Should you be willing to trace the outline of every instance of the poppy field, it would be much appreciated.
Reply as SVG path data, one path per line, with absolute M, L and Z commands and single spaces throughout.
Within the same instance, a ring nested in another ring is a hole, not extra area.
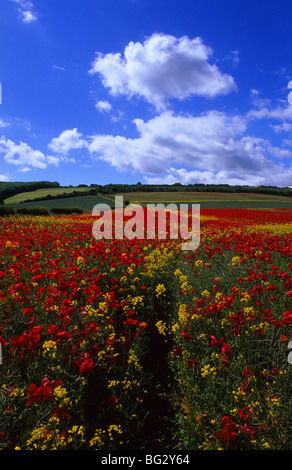
M 96 240 L 92 235 L 93 217 L 88 214 L 54 217 L 4 217 L 0 219 L 0 450 L 121 450 L 125 449 L 236 450 L 291 450 L 292 375 L 288 344 L 292 337 L 292 210 L 201 209 L 200 245 L 196 251 L 181 251 L 181 240 L 164 239 Z

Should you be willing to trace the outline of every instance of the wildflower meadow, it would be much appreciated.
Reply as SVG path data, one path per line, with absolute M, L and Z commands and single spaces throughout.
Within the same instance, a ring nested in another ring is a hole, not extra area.
M 14 216 L 0 218 L 0 450 L 121 450 L 134 449 L 229 450 L 291 450 L 292 365 L 289 359 L 289 343 L 292 339 L 292 215 L 290 210 L 201 209 L 200 246 L 194 251 L 182 251 L 180 239 L 95 239 L 92 234 L 94 219 L 91 214 L 60 216 Z

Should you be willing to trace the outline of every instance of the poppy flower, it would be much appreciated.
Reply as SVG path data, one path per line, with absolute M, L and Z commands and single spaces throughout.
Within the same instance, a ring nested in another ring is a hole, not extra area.
M 234 423 L 232 419 L 228 417 L 224 417 L 220 419 L 223 426 L 221 430 L 214 434 L 214 437 L 219 440 L 221 444 L 226 450 L 230 450 L 231 449 L 233 444 L 236 439 L 237 435 L 236 430 L 237 432 L 237 427 L 236 423 Z
M 187 333 L 184 331 L 181 332 L 181 336 L 185 341 L 189 342 L 191 340 L 191 336 Z
M 28 396 L 27 404 L 30 406 L 31 402 L 38 403 L 44 401 L 48 401 L 49 403 L 52 399 L 52 393 L 51 395 L 52 390 L 62 384 L 62 381 L 50 381 L 48 377 L 45 377 L 42 381 L 40 387 L 37 387 L 36 384 L 32 383 L 29 387 L 27 396 Z
M 198 367 L 199 366 L 199 362 L 197 360 L 193 359 L 188 359 L 187 366 L 188 369 L 194 369 Z
M 289 311 L 285 311 L 283 316 L 282 323 L 286 325 L 288 325 L 292 323 L 292 310 L 287 310 Z
M 96 366 L 96 365 L 90 356 L 86 353 L 83 357 L 76 361 L 74 362 L 78 365 L 79 369 L 80 372 L 86 374 L 91 374 Z
M 23 315 L 25 316 L 29 316 L 33 314 L 34 313 L 34 309 L 32 308 L 25 308 L 23 311 Z
M 245 407 L 240 410 L 237 411 L 238 417 L 244 421 L 249 421 L 251 419 L 252 413 L 250 408 L 247 408 Z
M 222 346 L 220 345 L 224 342 L 224 338 L 222 337 L 218 340 L 216 340 L 215 336 L 211 335 L 211 340 L 210 345 L 213 346 L 217 347 L 218 346 Z

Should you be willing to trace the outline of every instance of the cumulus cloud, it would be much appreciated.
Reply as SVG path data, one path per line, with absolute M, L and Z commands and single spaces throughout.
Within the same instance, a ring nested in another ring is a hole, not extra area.
M 19 170 L 23 171 L 28 169 L 32 167 L 34 168 L 45 169 L 47 166 L 47 160 L 45 155 L 41 151 L 32 149 L 27 143 L 21 142 L 18 145 L 9 139 L 5 139 L 3 136 L 0 140 L 0 153 L 4 153 L 4 159 L 7 163 L 15 165 L 19 167 Z
M 46 156 L 43 152 L 34 149 L 27 144 L 28 143 L 21 142 L 18 144 L 14 143 L 13 141 L 2 136 L 0 140 L 0 154 L 4 154 L 4 160 L 6 163 L 14 165 L 18 167 L 18 171 L 22 172 L 26 172 L 35 169 L 40 169 L 44 170 L 50 165 L 58 165 L 61 159 L 50 155 Z
M 59 137 L 52 140 L 50 147 L 57 152 L 67 154 L 72 150 L 79 148 L 87 149 L 93 161 L 100 159 L 108 163 L 119 171 L 133 173 L 138 172 L 144 174 L 149 182 L 169 181 L 194 182 L 205 182 L 240 184 L 280 184 L 285 185 L 291 177 L 291 168 L 286 162 L 292 159 L 292 152 L 289 148 L 273 146 L 269 140 L 245 134 L 249 121 L 246 116 L 230 115 L 222 112 L 212 111 L 197 116 L 187 115 L 176 115 L 167 111 L 146 122 L 141 119 L 133 120 L 139 136 L 135 138 L 129 138 L 119 135 L 100 135 L 84 136 L 76 129 L 64 131 Z
M 118 170 L 132 173 L 139 172 L 146 175 L 146 180 L 150 182 L 199 182 L 239 184 L 288 184 L 292 169 L 284 163 L 286 159 L 292 159 L 292 152 L 287 148 L 273 146 L 269 140 L 252 136 L 245 135 L 248 123 L 245 117 L 228 115 L 214 110 L 196 117 L 175 115 L 167 111 L 145 123 L 141 118 L 134 121 L 139 134 L 138 138 L 127 138 L 122 136 L 104 135 L 95 135 L 88 139 L 88 149 L 93 159 L 99 158 L 107 162 Z
M 147 122 L 137 118 L 134 122 L 140 135 L 138 138 L 132 139 L 120 136 L 104 135 L 92 136 L 88 146 L 91 155 L 97 155 L 118 169 L 132 172 L 139 171 L 151 174 L 164 173 L 166 169 L 175 162 L 178 164 L 183 163 L 193 167 L 202 168 L 208 167 L 217 168 L 228 165 L 230 160 L 235 167 L 240 167 L 244 165 L 254 166 L 255 163 L 244 149 L 244 145 L 237 142 L 237 135 L 245 131 L 245 120 L 237 116 L 229 116 L 219 112 L 213 111 L 197 117 L 191 116 L 176 116 L 169 112 L 165 112 Z
M 250 89 L 250 95 L 252 104 L 254 107 L 248 112 L 246 116 L 248 120 L 259 120 L 263 119 L 276 121 L 280 121 L 280 124 L 270 124 L 270 128 L 271 127 L 277 132 L 291 132 L 292 116 L 292 107 L 288 101 L 288 100 L 282 104 L 277 106 L 273 106 L 271 100 L 267 98 L 261 96 L 260 91 L 255 89 Z
M 259 107 L 258 109 L 254 109 L 250 110 L 247 114 L 247 118 L 251 120 L 254 119 L 273 119 L 283 121 L 292 121 L 292 107 L 288 102 L 287 105 L 283 106 L 278 106 L 274 108 L 268 107 Z
M 124 95 L 128 97 L 141 96 L 158 109 L 163 109 L 168 99 L 173 98 L 183 100 L 192 96 L 203 96 L 211 99 L 219 95 L 224 95 L 236 90 L 236 85 L 232 76 L 222 73 L 215 64 L 210 63 L 210 59 L 213 53 L 212 49 L 204 44 L 201 38 L 197 37 L 192 39 L 185 36 L 178 38 L 171 35 L 161 34 L 154 34 L 142 43 L 138 42 L 131 42 L 126 46 L 123 54 L 119 53 L 97 54 L 91 66 L 90 73 L 100 75 L 103 85 L 110 90 L 111 95 Z
M 292 167 L 287 168 L 283 165 L 271 164 L 268 169 L 264 167 L 261 172 L 256 174 L 244 173 L 238 174 L 231 171 L 224 171 L 214 172 L 207 170 L 202 171 L 190 170 L 183 168 L 178 169 L 174 168 L 170 168 L 166 173 L 166 175 L 155 177 L 144 176 L 145 182 L 148 184 L 172 184 L 179 182 L 182 184 L 193 184 L 197 183 L 206 184 L 220 184 L 241 185 L 259 186 L 260 185 L 273 185 L 281 187 L 291 186 L 292 176 Z
M 102 112 L 110 112 L 112 110 L 112 106 L 108 101 L 104 100 L 101 100 L 97 102 L 95 106 L 97 107 L 95 108 Z
M 83 148 L 87 146 L 87 142 L 81 138 L 82 134 L 77 131 L 77 127 L 73 129 L 64 131 L 57 137 L 52 139 L 49 145 L 49 148 L 58 154 L 67 154 L 70 150 L 75 149 L 79 149 Z

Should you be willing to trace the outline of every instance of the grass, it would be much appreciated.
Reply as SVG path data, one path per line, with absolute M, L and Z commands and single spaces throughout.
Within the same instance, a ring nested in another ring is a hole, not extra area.
M 252 208 L 256 209 L 273 208 L 292 208 L 292 198 L 281 196 L 267 195 L 252 193 L 231 193 L 209 192 L 148 192 L 133 192 L 129 193 L 118 194 L 123 196 L 124 200 L 144 206 L 148 204 L 155 204 L 162 203 L 166 205 L 173 203 L 176 204 L 200 204 L 201 208 Z M 114 205 L 114 195 L 107 195 L 108 200 L 111 200 Z
M 68 207 L 77 206 L 81 208 L 85 211 L 91 212 L 93 208 L 96 204 L 107 204 L 114 207 L 114 203 L 107 199 L 101 196 L 72 196 L 72 197 L 56 199 L 49 200 L 33 201 L 25 203 L 18 203 L 10 204 L 8 205 L 14 209 L 17 209 L 21 207 L 32 207 L 45 206 L 49 209 L 56 207 Z
M 57 188 L 46 188 L 38 189 L 34 191 L 24 192 L 19 193 L 9 198 L 5 199 L 5 204 L 11 204 L 20 203 L 28 199 L 33 199 L 43 197 L 45 197 L 49 195 L 54 196 L 65 193 L 68 194 L 72 193 L 75 191 L 81 193 L 90 189 L 88 188 L 80 187 L 71 187 L 73 188 L 65 187 L 61 187 Z
M 292 208 L 292 198 L 282 196 L 251 193 L 231 193 L 209 192 L 134 192 L 119 194 L 111 194 L 91 196 L 86 195 L 82 196 L 82 194 L 87 188 L 47 188 L 38 190 L 31 192 L 21 193 L 5 200 L 5 205 L 10 205 L 15 209 L 19 207 L 28 207 L 41 205 L 49 208 L 56 207 L 65 207 L 78 206 L 87 211 L 91 211 L 96 204 L 105 203 L 111 207 L 115 207 L 115 195 L 123 196 L 124 202 L 127 201 L 145 206 L 149 203 L 163 203 L 166 205 L 170 203 L 181 204 L 186 203 L 190 204 L 195 203 L 200 204 L 201 208 Z M 41 201 L 21 202 L 27 199 L 31 199 L 43 197 L 49 194 L 53 196 L 67 192 L 69 193 L 77 190 L 81 195 L 64 198 Z

